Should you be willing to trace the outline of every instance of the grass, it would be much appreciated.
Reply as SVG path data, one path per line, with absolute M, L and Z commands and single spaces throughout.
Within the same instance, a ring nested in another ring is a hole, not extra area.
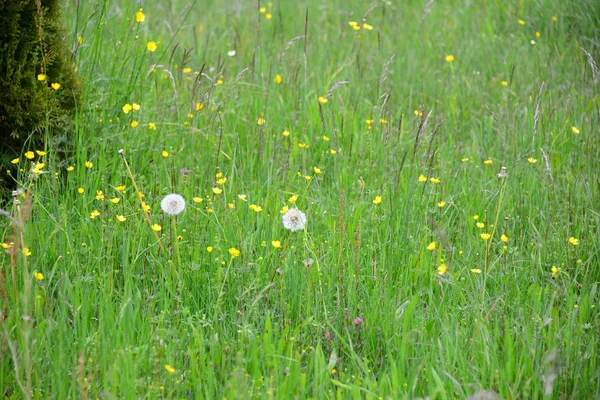
M 598 85 L 583 47 L 597 61 L 600 54 L 598 7 L 594 2 L 522 1 L 471 3 L 371 2 L 350 1 L 250 3 L 252 2 L 145 1 L 143 22 L 136 21 L 136 2 L 68 2 L 64 14 L 85 99 L 74 121 L 73 152 L 65 160 L 53 151 L 51 131 L 46 149 L 44 156 L 20 157 L 21 174 L 15 179 L 24 192 L 5 204 L 0 233 L 7 248 L 2 260 L 2 344 L 0 348 L 0 387 L 7 398 L 415 398 L 448 399 L 495 393 L 500 398 L 599 398 L 599 206 Z M 297 207 L 308 215 L 307 229 L 291 233 L 282 226 L 282 208 Z M 161 199 L 170 192 L 182 195 L 188 203 L 184 212 L 172 218 L 160 210 Z M 40 173 L 30 173 L 33 161 L 45 163 Z

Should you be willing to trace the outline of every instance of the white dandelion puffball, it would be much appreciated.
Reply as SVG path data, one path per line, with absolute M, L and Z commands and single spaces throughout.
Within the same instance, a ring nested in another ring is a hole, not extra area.
M 161 202 L 161 207 L 164 212 L 169 215 L 176 215 L 184 211 L 186 203 L 183 197 L 178 194 L 167 194 Z
M 304 213 L 296 208 L 290 208 L 282 217 L 282 222 L 284 227 L 289 230 L 293 232 L 304 229 L 306 225 L 307 219 L 305 213 Z

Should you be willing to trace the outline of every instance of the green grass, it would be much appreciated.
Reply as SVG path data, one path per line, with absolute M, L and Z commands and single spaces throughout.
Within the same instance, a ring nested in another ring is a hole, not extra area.
M 600 60 L 598 5 L 593 2 L 538 1 L 434 2 L 426 13 L 422 2 L 275 2 L 262 14 L 256 2 L 179 1 L 144 3 L 145 22 L 137 23 L 135 2 L 68 2 L 64 14 L 84 97 L 73 126 L 74 151 L 64 160 L 48 145 L 42 175 L 29 174 L 32 162 L 21 156 L 18 184 L 26 192 L 2 207 L 15 219 L 0 219 L 0 236 L 13 246 L 2 255 L 2 344 L 0 348 L 0 387 L 8 398 L 391 398 L 463 399 L 481 390 L 495 391 L 500 398 L 599 398 L 599 239 L 600 203 L 599 92 L 583 48 Z M 280 211 L 294 194 L 308 219 L 307 230 L 290 233 L 282 226 Z M 185 197 L 188 207 L 175 219 L 162 214 L 160 200 L 173 191 Z M 146 220 L 120 150 L 151 212 Z M 123 105 L 135 103 L 142 107 L 124 114 Z M 157 41 L 157 51 L 147 51 L 148 41 Z M 229 248 L 239 249 L 240 257 L 232 257 Z M 149 225 L 163 226 L 155 236 Z M 496 177 L 504 165 L 508 177 Z M 364 29 L 363 14 L 373 30 Z

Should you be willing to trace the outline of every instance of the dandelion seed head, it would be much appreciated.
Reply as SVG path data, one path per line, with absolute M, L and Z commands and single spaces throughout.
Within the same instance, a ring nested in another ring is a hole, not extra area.
M 296 208 L 290 208 L 282 217 L 282 222 L 284 227 L 289 230 L 293 232 L 304 229 L 306 225 L 307 219 L 305 213 L 304 213 Z
M 161 202 L 161 208 L 166 214 L 171 215 L 176 215 L 184 211 L 186 203 L 182 196 L 175 194 L 167 194 Z

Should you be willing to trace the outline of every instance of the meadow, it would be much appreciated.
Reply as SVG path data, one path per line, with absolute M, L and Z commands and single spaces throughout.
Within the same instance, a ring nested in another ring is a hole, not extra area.
M 0 219 L 1 310 L 0 395 L 12 399 L 159 399 L 335 398 L 340 399 L 600 399 L 599 226 L 600 218 L 600 72 L 600 7 L 596 1 L 522 0 L 496 1 L 239 1 L 183 0 L 134 2 L 97 0 L 65 3 L 63 16 L 82 94 L 66 156 L 49 130 L 45 148 L 23 148 L 13 197 L 3 203 Z M 47 82 L 54 96 L 61 95 L 60 82 Z

